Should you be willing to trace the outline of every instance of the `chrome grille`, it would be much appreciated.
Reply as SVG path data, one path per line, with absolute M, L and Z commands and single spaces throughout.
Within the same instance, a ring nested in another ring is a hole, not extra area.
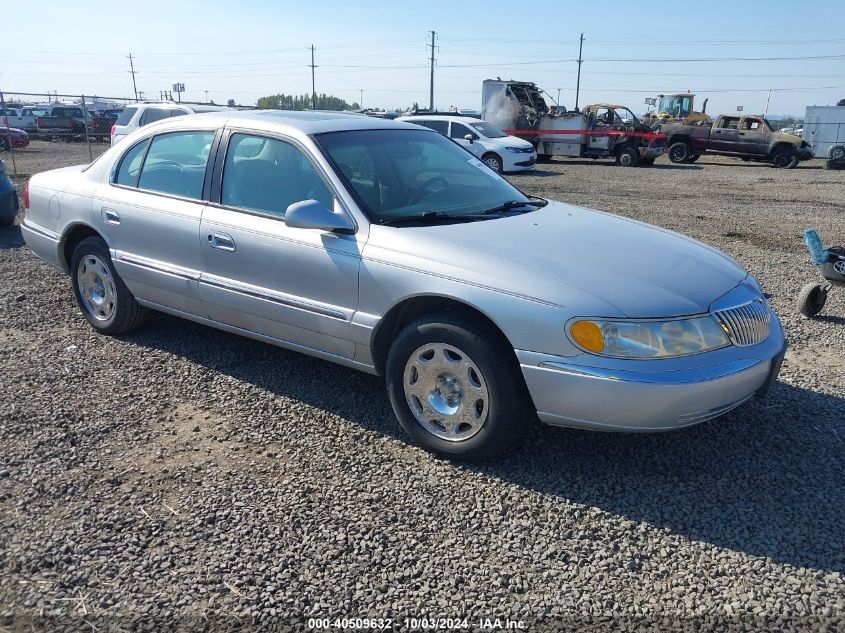
M 715 317 L 726 327 L 731 341 L 738 346 L 750 346 L 761 342 L 767 338 L 770 332 L 771 318 L 767 304 L 763 301 L 754 301 L 728 309 L 714 312 Z

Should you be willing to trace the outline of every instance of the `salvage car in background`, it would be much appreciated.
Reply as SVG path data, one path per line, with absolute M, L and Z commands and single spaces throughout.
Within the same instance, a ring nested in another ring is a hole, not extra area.
M 702 124 L 688 125 L 666 124 L 659 129 L 667 136 L 668 153 L 669 159 L 675 163 L 685 163 L 694 162 L 703 154 L 711 154 L 735 157 L 748 161 L 767 162 L 777 168 L 794 168 L 799 162 L 813 158 L 812 147 L 798 136 L 774 131 L 768 121 L 761 116 L 721 115 L 710 125 Z
M 23 148 L 29 146 L 29 136 L 25 131 L 15 128 L 8 128 L 0 124 L 0 151 L 7 151 L 11 145 L 12 148 Z
M 525 140 L 506 134 L 488 122 L 472 117 L 444 115 L 420 115 L 401 117 L 397 120 L 424 126 L 443 134 L 462 146 L 496 172 L 512 172 L 530 169 L 536 164 L 537 156 L 533 145 Z
M 389 400 L 404 430 L 421 445 L 446 457 L 482 459 L 511 448 L 535 414 L 549 424 L 606 430 L 651 431 L 678 428 L 713 418 L 766 391 L 777 375 L 785 349 L 783 330 L 755 279 L 727 255 L 685 236 L 613 215 L 528 196 L 443 136 L 420 126 L 338 113 L 266 111 L 185 116 L 141 128 L 87 166 L 49 171 L 30 178 L 22 234 L 35 254 L 69 275 L 83 317 L 101 334 L 118 334 L 139 326 L 152 308 L 386 377 Z

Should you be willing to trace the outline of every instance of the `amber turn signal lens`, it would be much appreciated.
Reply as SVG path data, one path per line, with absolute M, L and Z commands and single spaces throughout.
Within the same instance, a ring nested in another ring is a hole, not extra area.
M 600 328 L 596 323 L 589 321 L 577 321 L 570 326 L 570 333 L 574 341 L 583 348 L 589 351 L 598 353 L 603 351 L 604 347 L 604 338 Z

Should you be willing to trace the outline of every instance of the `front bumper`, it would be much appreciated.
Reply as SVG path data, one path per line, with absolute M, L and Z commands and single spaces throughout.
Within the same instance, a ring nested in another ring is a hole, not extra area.
M 663 431 L 696 424 L 726 413 L 755 395 L 764 396 L 776 378 L 786 349 L 786 343 L 780 323 L 772 312 L 772 325 L 769 339 L 749 348 L 733 347 L 680 359 L 641 361 L 608 361 L 604 367 L 586 364 L 599 358 L 586 354 L 570 357 L 558 357 L 518 351 L 521 367 L 540 419 L 548 424 L 608 431 Z
M 516 153 L 502 152 L 503 163 L 503 170 L 507 172 L 527 170 L 533 168 L 537 161 L 537 157 L 536 153 Z
M 814 158 L 813 149 L 812 147 L 800 147 L 797 151 L 799 161 L 809 160 Z
M 653 158 L 655 159 L 661 156 L 667 152 L 667 148 L 664 146 L 647 146 L 638 148 L 639 153 L 641 158 L 651 159 Z

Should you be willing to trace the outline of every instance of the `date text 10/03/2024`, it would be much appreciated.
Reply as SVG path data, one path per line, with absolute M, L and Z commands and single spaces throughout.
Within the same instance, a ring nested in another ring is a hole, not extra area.
M 526 630 L 528 625 L 522 620 L 513 620 L 509 618 L 489 617 L 482 617 L 474 619 L 466 618 L 445 618 L 408 617 L 400 618 L 308 618 L 307 625 L 309 629 L 318 630 L 353 630 L 357 629 L 380 630 L 389 630 L 399 626 L 406 629 L 417 630 L 483 630 L 487 631 Z

